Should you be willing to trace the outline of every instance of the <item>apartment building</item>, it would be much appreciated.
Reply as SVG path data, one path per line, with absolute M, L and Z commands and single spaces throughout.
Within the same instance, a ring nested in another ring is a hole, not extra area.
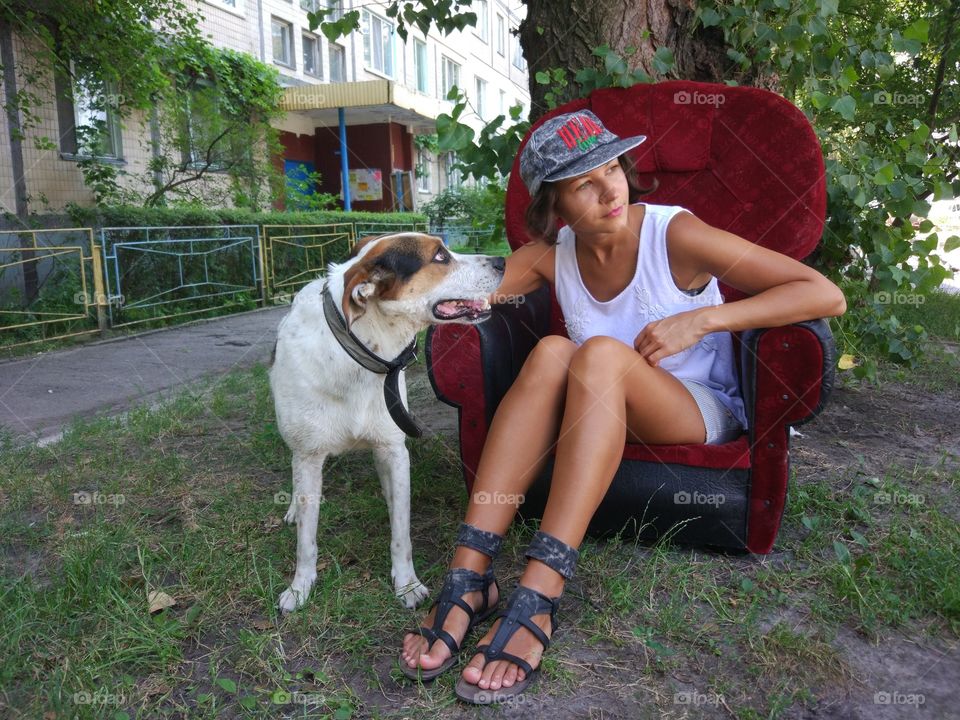
M 441 190 L 461 182 L 452 154 L 435 155 L 415 141 L 415 136 L 434 134 L 436 117 L 453 106 L 445 97 L 454 84 L 466 92 L 471 108 L 460 119 L 477 129 L 515 104 L 530 108 L 526 66 L 515 34 L 525 8 L 519 0 L 473 0 L 472 9 L 478 14 L 478 26 L 445 36 L 435 30 L 426 35 L 412 27 L 404 43 L 386 12 L 386 3 L 355 0 L 191 0 L 203 18 L 200 27 L 211 44 L 249 53 L 278 69 L 285 89 L 282 107 L 287 114 L 277 125 L 283 150 L 274 162 L 291 178 L 300 178 L 305 171 L 321 174 L 317 191 L 339 195 L 344 206 L 357 210 L 413 210 Z M 21 187 L 15 187 L 13 149 L 6 122 L 0 128 L 0 208 L 16 213 L 18 194 L 31 212 L 60 212 L 69 202 L 87 206 L 94 201 L 77 165 L 76 128 L 90 119 L 82 96 L 64 89 L 51 75 L 49 99 L 35 110 L 39 123 L 30 133 L 56 139 L 56 147 L 25 141 L 19 144 L 23 168 Z M 151 154 L 157 152 L 150 113 L 135 113 L 121 122 L 109 108 L 100 113 L 108 128 L 103 159 L 124 169 L 127 185 L 141 191 L 149 188 Z M 322 6 L 341 14 L 357 8 L 361 13 L 361 29 L 334 42 L 309 29 L 308 14 Z M 22 56 L 30 37 L 13 36 L 13 55 Z M 27 75 L 22 71 L 11 78 L 22 87 Z M 206 182 L 226 184 L 214 172 Z

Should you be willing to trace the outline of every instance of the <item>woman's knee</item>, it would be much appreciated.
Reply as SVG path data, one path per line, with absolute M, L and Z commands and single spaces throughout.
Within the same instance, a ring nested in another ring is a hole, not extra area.
M 596 336 L 587 340 L 579 347 L 571 360 L 567 381 L 592 386 L 599 385 L 608 386 L 624 379 L 630 369 L 639 367 L 645 369 L 650 367 L 636 351 L 619 340 L 608 336 Z
M 565 384 L 569 366 L 577 347 L 573 342 L 561 336 L 551 335 L 541 339 L 528 356 L 521 371 L 520 379 L 541 385 L 547 383 L 561 387 Z

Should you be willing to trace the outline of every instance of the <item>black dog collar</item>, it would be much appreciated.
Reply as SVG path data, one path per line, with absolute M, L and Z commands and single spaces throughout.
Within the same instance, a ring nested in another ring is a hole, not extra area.
M 371 351 L 350 331 L 329 290 L 329 286 L 325 283 L 322 292 L 325 319 L 334 336 L 342 347 L 358 364 L 377 374 L 385 374 L 384 395 L 389 414 L 399 428 L 408 436 L 416 438 L 421 437 L 424 431 L 423 427 L 409 412 L 404 406 L 399 393 L 399 373 L 412 363 L 416 358 L 416 338 L 393 360 L 385 360 Z

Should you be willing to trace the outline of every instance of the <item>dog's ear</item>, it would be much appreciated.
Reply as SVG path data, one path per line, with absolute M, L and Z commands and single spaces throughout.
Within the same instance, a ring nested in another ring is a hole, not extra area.
M 344 292 L 342 300 L 342 308 L 348 328 L 356 320 L 363 315 L 366 310 L 368 299 L 372 297 L 381 295 L 391 288 L 397 277 L 394 272 L 373 262 L 362 262 L 347 270 L 344 276 Z

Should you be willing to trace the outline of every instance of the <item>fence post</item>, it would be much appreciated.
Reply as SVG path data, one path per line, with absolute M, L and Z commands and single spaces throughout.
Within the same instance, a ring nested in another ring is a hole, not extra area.
M 267 261 L 266 263 L 267 225 L 257 227 L 260 234 L 258 246 L 258 251 L 261 281 L 261 295 L 262 307 L 267 307 L 271 292 L 268 286 L 268 278 L 266 273 Z
M 93 275 L 94 283 L 95 303 L 97 310 L 97 320 L 101 338 L 105 338 L 107 334 L 108 324 L 107 314 L 108 302 L 103 272 L 103 266 L 101 261 L 100 248 L 94 241 L 92 228 L 90 231 L 90 239 L 91 257 L 93 265 Z

